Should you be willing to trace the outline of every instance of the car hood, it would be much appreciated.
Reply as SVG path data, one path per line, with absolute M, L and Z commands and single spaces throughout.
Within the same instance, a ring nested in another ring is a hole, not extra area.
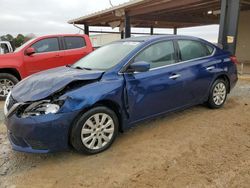
M 60 67 L 58 68 L 52 69 L 45 71 L 40 72 L 26 78 L 20 82 L 13 88 L 12 92 L 12 96 L 16 101 L 21 102 L 35 101 L 43 99 L 64 88 L 69 84 L 75 81 L 88 81 L 93 80 L 100 79 L 102 75 L 104 72 L 103 71 L 83 70 L 76 69 L 68 67 Z

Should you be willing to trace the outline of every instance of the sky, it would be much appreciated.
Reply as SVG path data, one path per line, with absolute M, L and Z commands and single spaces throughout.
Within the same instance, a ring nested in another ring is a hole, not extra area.
M 66 33 L 79 33 L 79 29 L 75 28 L 74 26 L 67 23 L 68 20 L 76 18 L 101 10 L 111 7 L 109 0 L 0 0 L 0 36 L 7 34 L 10 34 L 15 36 L 20 33 L 25 35 L 33 33 L 38 36 L 49 34 Z M 208 40 L 214 42 L 217 40 L 218 32 L 218 28 L 217 24 L 212 26 L 207 26 L 191 28 L 179 29 L 177 34 L 190 35 L 200 37 Z M 170 34 L 173 32 L 171 29 L 159 29 L 154 31 L 158 33 L 163 33 Z M 113 5 L 117 5 L 129 1 L 127 0 L 111 0 Z M 149 29 L 132 29 L 132 31 L 148 32 L 149 34 Z M 97 30 L 104 30 L 104 28 L 91 28 Z

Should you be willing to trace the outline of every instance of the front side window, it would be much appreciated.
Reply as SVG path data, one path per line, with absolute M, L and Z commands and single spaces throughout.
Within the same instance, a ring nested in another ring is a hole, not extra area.
M 80 37 L 64 37 L 66 46 L 66 49 L 74 49 L 81 48 L 85 46 L 86 46 L 86 44 L 84 38 Z
M 139 54 L 134 60 L 134 62 L 143 61 L 150 63 L 150 67 L 151 69 L 168 65 L 175 63 L 175 53 L 174 46 L 172 41 L 166 41 L 164 42 L 160 42 L 152 45 L 147 48 L 141 52 Z
M 198 41 L 186 40 L 179 40 L 178 43 L 180 51 L 180 53 L 182 61 L 185 61 L 198 58 L 204 57 L 209 55 L 209 51 L 207 47 L 205 45 Z
M 59 51 L 59 46 L 58 39 L 56 38 L 47 38 L 49 39 L 44 39 L 37 42 L 30 47 L 33 47 L 35 49 L 36 53 L 43 53 L 48 52 Z

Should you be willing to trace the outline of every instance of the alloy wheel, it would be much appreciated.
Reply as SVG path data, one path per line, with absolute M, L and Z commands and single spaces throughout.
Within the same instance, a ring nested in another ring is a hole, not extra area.
M 12 89 L 14 86 L 15 85 L 14 82 L 10 81 L 12 80 L 6 79 L 0 79 L 0 97 L 6 97 Z
M 220 105 L 224 103 L 226 96 L 226 87 L 224 83 L 220 82 L 216 84 L 213 91 L 213 100 L 215 104 L 219 106 Z
M 89 118 L 87 120 L 84 124 L 81 131 L 81 140 L 85 147 L 92 150 L 98 150 L 102 148 L 108 144 L 111 140 L 113 136 L 115 128 L 113 119 L 107 114 L 105 113 L 99 113 L 95 114 Z

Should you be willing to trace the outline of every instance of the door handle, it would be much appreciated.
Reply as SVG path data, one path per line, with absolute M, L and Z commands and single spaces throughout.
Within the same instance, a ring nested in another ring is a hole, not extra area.
M 215 66 L 211 66 L 206 68 L 207 71 L 211 71 L 211 70 L 215 69 Z
M 173 80 L 178 78 L 182 75 L 178 74 L 175 74 L 171 76 L 170 75 L 169 79 L 173 79 Z

